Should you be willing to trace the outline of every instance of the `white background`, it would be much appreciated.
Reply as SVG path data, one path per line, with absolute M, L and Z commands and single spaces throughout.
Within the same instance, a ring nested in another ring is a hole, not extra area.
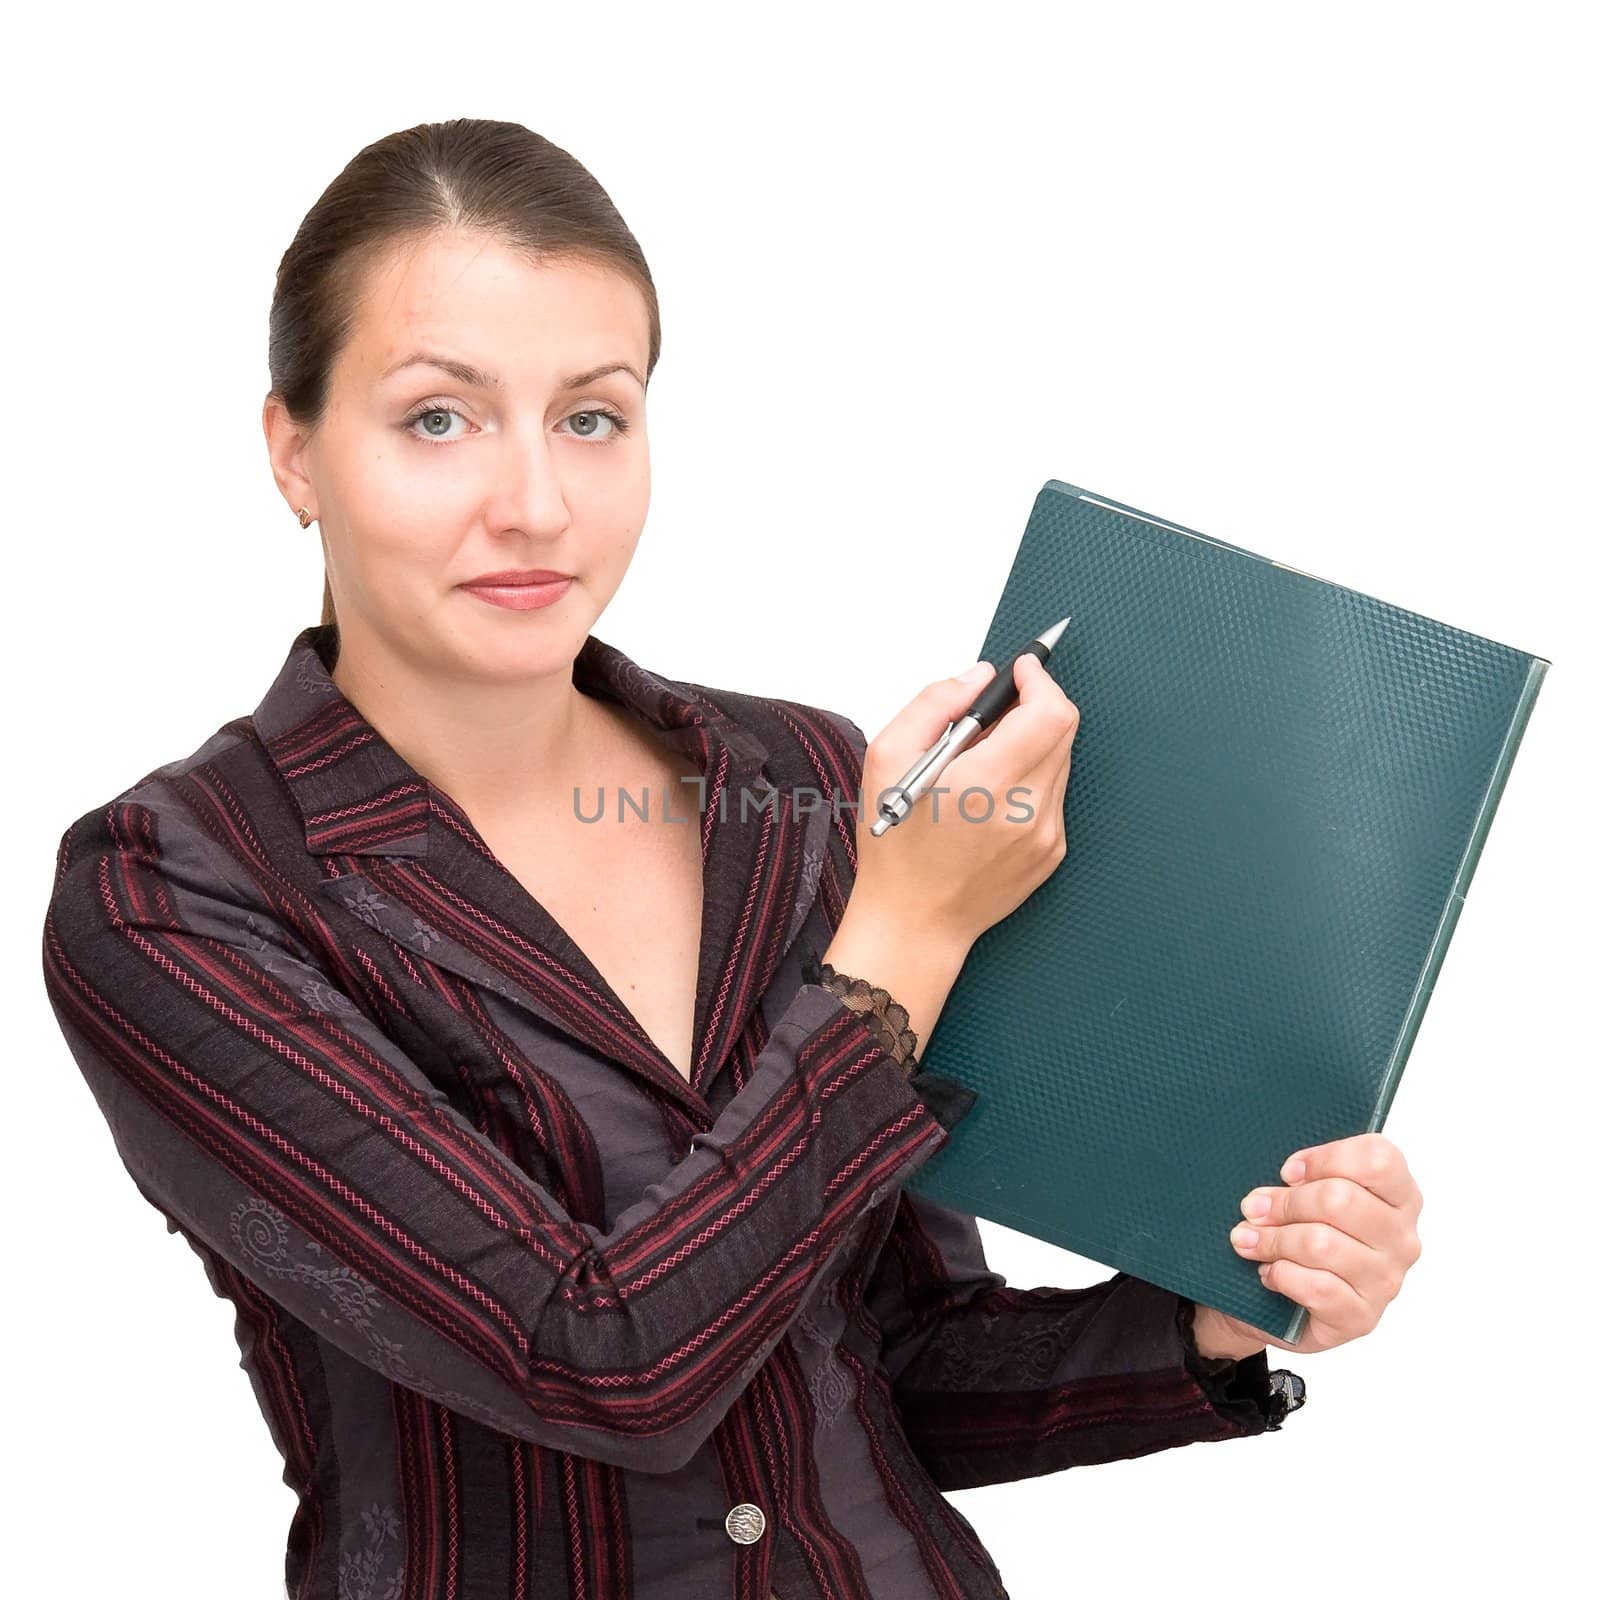
M 646 251 L 662 300 L 664 351 L 651 387 L 652 513 L 632 570 L 596 631 L 657 672 L 844 709 L 873 734 L 922 684 L 974 660 L 1037 490 L 1053 476 L 1553 661 L 1387 1128 L 1422 1184 L 1424 1256 L 1374 1335 L 1291 1365 L 1309 1397 L 1281 1432 L 957 1494 L 1019 1600 L 1077 1592 L 1185 1595 L 1548 1591 L 1577 1572 L 1594 1489 L 1593 1001 L 1595 440 L 1594 51 L 1576 5 L 1133 5 L 1041 8 L 628 6 L 76 7 L 13 34 L 6 495 L 15 561 L 7 649 L 20 727 L 9 797 L 12 1060 L 8 1453 L 17 1475 L 16 1593 L 279 1597 L 292 1497 L 201 1263 L 134 1191 L 44 1001 L 38 947 L 56 843 L 68 822 L 253 707 L 321 598 L 320 550 L 275 492 L 259 427 L 273 270 L 306 209 L 358 148 L 394 129 L 462 114 L 520 120 L 578 156 L 608 190 Z M 1018 1287 L 1094 1282 L 1106 1268 L 985 1223 L 992 1261 Z

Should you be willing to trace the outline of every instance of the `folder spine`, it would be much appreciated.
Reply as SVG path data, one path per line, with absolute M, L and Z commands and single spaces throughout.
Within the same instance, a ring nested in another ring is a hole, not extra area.
M 1381 1132 L 1403 1069 L 1411 1052 L 1432 993 L 1514 759 L 1550 662 L 1542 657 L 1531 657 L 1524 684 L 1473 824 L 1442 915 L 1380 1083 L 1368 1132 Z

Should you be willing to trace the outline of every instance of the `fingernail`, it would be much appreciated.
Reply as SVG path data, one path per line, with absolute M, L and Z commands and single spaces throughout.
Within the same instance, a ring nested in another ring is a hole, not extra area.
M 966 683 L 974 683 L 986 675 L 987 663 L 980 661 L 961 674 L 957 680 Z
M 1282 1170 L 1281 1175 L 1286 1183 L 1291 1184 L 1297 1183 L 1304 1178 L 1306 1171 L 1306 1165 L 1304 1161 L 1299 1159 L 1294 1159 L 1287 1162 Z

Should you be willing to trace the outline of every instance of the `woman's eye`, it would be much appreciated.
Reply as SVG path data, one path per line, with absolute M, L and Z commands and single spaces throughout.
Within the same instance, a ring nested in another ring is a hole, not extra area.
M 411 415 L 406 424 L 408 429 L 413 429 L 420 423 L 425 425 L 424 434 L 430 439 L 448 439 L 449 418 L 455 417 L 465 421 L 463 414 L 451 407 L 439 406 L 429 406 Z
M 574 424 L 575 435 L 581 438 L 595 438 L 608 439 L 620 436 L 627 431 L 629 424 L 620 414 L 604 408 L 596 408 L 575 413 L 566 420 Z M 597 434 L 595 430 L 602 420 L 610 425 L 610 431 Z

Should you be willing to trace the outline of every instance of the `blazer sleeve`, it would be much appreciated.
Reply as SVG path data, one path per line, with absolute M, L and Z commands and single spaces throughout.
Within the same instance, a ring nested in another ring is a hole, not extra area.
M 868 1280 L 864 1301 L 883 1335 L 882 1361 L 910 1442 L 940 1488 L 950 1490 L 1004 1482 L 1192 1443 L 1250 1436 L 1279 1426 L 1284 1415 L 1304 1402 L 1304 1385 L 1295 1373 L 1267 1371 L 1265 1350 L 1239 1362 L 1200 1357 L 1191 1340 L 1195 1302 L 1125 1273 L 1083 1288 L 1016 1290 L 988 1266 L 974 1218 L 907 1190 L 900 1195 L 895 1220 Z
M 575 1219 L 461 1115 L 416 1063 L 344 993 L 253 886 L 221 881 L 208 842 L 182 814 L 182 803 L 131 790 L 65 833 L 43 931 L 43 976 L 58 1023 L 141 1193 L 189 1237 L 357 1360 L 508 1435 L 635 1470 L 669 1472 L 688 1462 L 786 1332 L 812 1281 L 863 1210 L 884 1198 L 950 1138 L 865 1024 L 825 988 L 804 984 L 774 1027 L 747 1084 L 677 1165 L 617 1217 L 609 1232 Z

